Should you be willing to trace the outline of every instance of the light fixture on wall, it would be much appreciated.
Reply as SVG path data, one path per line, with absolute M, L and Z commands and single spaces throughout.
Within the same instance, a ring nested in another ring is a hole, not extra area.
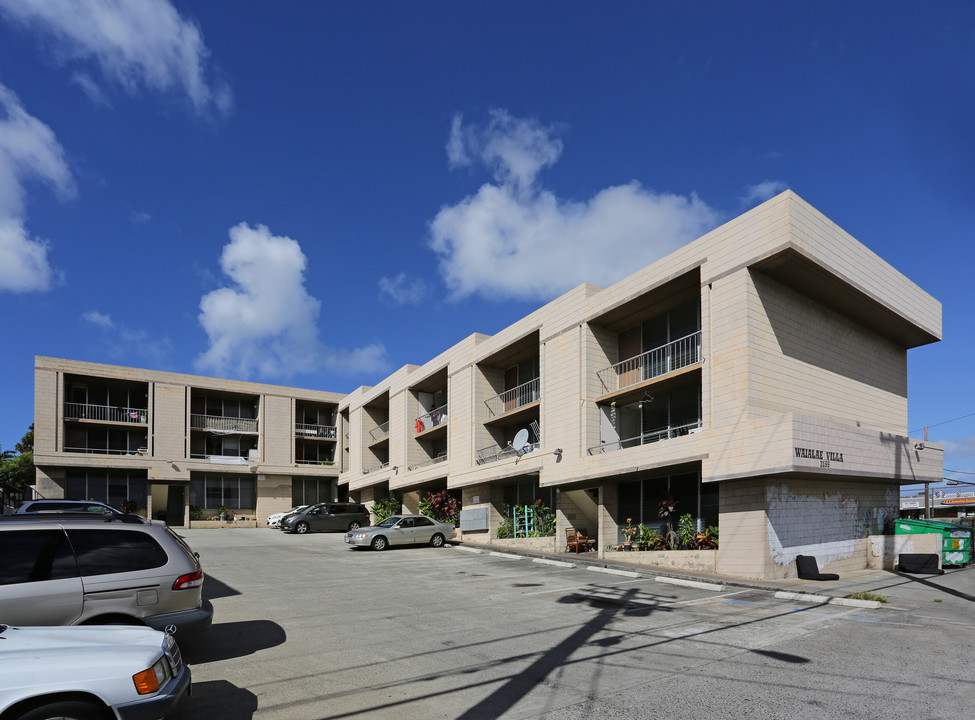
M 557 456 L 557 460 L 561 460 L 562 455 L 562 451 L 563 452 L 561 448 L 557 448 L 551 453 Z

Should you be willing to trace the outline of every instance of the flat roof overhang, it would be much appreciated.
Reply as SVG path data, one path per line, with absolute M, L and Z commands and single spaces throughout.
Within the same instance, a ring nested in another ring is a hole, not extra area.
M 793 247 L 787 247 L 750 265 L 752 269 L 758 270 L 780 283 L 814 300 L 824 306 L 872 330 L 903 347 L 911 348 L 939 341 L 940 336 L 912 321 L 865 290 L 855 285 Z

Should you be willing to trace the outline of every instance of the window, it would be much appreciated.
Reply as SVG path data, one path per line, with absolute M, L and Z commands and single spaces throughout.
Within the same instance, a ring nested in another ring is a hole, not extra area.
M 422 527 L 431 526 L 434 524 L 433 521 L 428 518 L 424 517 L 415 518 L 415 527 Z
M 164 566 L 168 561 L 168 555 L 155 539 L 143 532 L 124 530 L 97 530 L 82 529 L 66 531 L 77 558 L 79 568 L 83 576 L 91 576 L 144 570 Z
M 332 481 L 328 479 L 306 478 L 294 477 L 292 481 L 292 500 L 293 506 L 314 504 L 333 500 L 334 496 L 331 491 Z
M 216 509 L 224 506 L 231 510 L 251 509 L 255 508 L 255 480 L 251 477 L 197 473 L 192 473 L 190 483 L 190 504 L 202 508 Z M 299 502 L 295 505 L 309 504 Z
M 112 470 L 80 470 L 70 469 L 66 479 L 66 499 L 99 501 L 120 509 L 123 500 L 134 501 L 139 508 L 146 508 L 148 492 L 146 475 L 145 471 L 135 472 Z
M 78 568 L 64 532 L 60 530 L 20 530 L 14 531 L 0 532 L 0 556 L 3 560 L 0 564 L 0 585 L 8 585 L 78 577 L 79 573 Z
M 700 530 L 718 523 L 718 489 L 716 484 L 701 484 L 699 473 L 693 472 L 620 483 L 619 488 L 619 511 L 618 520 L 622 524 L 630 517 L 634 525 L 643 524 L 662 532 L 667 528 L 667 518 L 659 517 L 659 502 L 668 497 L 676 501 L 672 522 L 675 530 L 680 517 L 689 514 L 695 519 Z

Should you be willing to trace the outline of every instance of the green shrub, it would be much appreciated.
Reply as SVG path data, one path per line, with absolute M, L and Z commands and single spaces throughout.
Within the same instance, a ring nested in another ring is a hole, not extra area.
M 386 497 L 376 501 L 372 507 L 371 512 L 376 516 L 375 523 L 377 524 L 391 516 L 401 513 L 402 509 L 402 501 L 390 492 Z

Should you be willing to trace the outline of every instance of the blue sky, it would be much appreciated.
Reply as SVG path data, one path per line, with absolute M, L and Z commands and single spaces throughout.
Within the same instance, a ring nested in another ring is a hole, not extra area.
M 931 439 L 946 442 L 945 468 L 975 472 L 975 397 L 971 286 L 975 216 L 975 5 L 964 2 L 755 2 L 635 2 L 351 3 L 289 0 L 285 3 L 77 0 L 0 0 L 0 306 L 4 323 L 0 447 L 11 449 L 33 419 L 33 356 L 43 355 L 343 391 L 374 383 L 404 363 L 422 363 L 473 332 L 494 333 L 582 280 L 608 285 L 788 186 L 944 303 L 944 341 L 909 352 L 910 429 L 931 425 Z

